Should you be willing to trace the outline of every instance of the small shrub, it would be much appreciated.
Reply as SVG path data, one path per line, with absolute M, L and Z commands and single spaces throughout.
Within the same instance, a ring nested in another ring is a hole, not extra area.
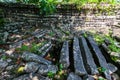
M 50 78 L 54 78 L 55 74 L 52 72 L 48 72 L 47 76 Z
M 98 70 L 101 74 L 102 73 L 106 71 L 107 69 L 103 67 L 99 67 Z

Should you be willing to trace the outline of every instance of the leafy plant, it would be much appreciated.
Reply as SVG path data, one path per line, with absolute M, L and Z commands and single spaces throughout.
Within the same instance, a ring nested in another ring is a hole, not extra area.
M 107 80 L 102 77 L 99 77 L 98 80 Z
M 50 71 L 51 72 L 48 72 L 47 76 L 50 78 L 54 78 L 55 73 L 54 75 L 54 73 Z
M 22 51 L 28 51 L 29 49 L 29 47 L 25 45 L 21 45 L 23 46 L 19 49 Z
M 6 60 L 7 58 L 7 56 L 3 55 L 1 58 L 1 59 Z
M 99 67 L 98 70 L 101 74 L 102 73 L 106 71 L 107 69 L 103 67 Z
M 63 65 L 61 63 L 59 66 L 59 70 L 63 70 Z
M 111 56 L 111 59 L 116 62 L 119 58 L 118 58 L 115 56 Z
M 55 10 L 56 12 L 56 5 L 58 2 L 58 0 L 17 0 L 18 2 L 22 2 L 26 4 L 33 4 L 37 6 L 40 10 L 40 14 L 45 15 L 53 13 Z

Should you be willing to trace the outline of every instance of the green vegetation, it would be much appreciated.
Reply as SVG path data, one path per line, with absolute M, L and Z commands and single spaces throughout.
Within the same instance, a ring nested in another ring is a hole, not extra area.
M 116 62 L 118 59 L 119 61 L 119 58 L 115 56 L 111 56 L 111 59 Z
M 8 57 L 6 55 L 2 55 L 1 59 L 3 60 L 7 60 Z
M 106 71 L 108 69 L 101 67 L 99 67 L 98 70 L 101 74 L 102 73 Z
M 107 80 L 101 77 L 99 77 L 98 80 Z
M 36 44 L 38 43 L 33 43 L 29 46 L 27 45 L 23 45 L 19 48 L 16 48 L 16 51 L 19 52 L 27 51 L 38 54 L 43 54 L 39 52 L 38 53 L 38 49 L 43 46 L 46 42 L 47 41 L 43 41 L 43 42 Z
M 112 37 L 110 35 L 106 35 L 94 34 L 94 39 L 99 45 L 103 43 L 105 39 L 109 40 L 110 44 L 109 43 L 108 48 L 111 50 L 109 51 L 116 52 L 120 52 L 120 48 L 115 45 L 116 40 Z
M 109 52 L 111 52 L 120 53 L 120 49 L 117 45 L 116 47 L 116 43 L 115 45 L 116 41 L 112 36 L 108 35 L 102 35 L 94 34 L 94 39 L 100 46 L 103 42 L 104 44 L 105 39 L 106 39 L 111 43 L 107 46 L 109 50 Z M 111 59 L 116 62 L 118 59 L 119 61 L 119 58 L 115 56 L 111 56 Z
M 116 52 L 120 52 L 120 48 L 118 48 L 115 44 L 116 40 L 113 38 L 109 36 L 105 37 L 112 43 L 108 46 L 111 51 Z
M 33 4 L 39 7 L 37 8 L 40 8 L 40 14 L 44 15 L 47 14 L 45 15 L 50 14 L 51 14 L 56 11 L 56 6 L 58 2 L 58 0 L 18 0 L 16 1 L 21 2 L 27 4 Z
M 103 43 L 104 41 L 104 37 L 102 35 L 98 34 L 94 34 L 94 39 L 99 45 Z
M 48 75 L 48 77 L 53 79 L 55 75 L 53 72 L 48 72 L 47 77 Z
M 48 15 L 46 14 L 51 14 L 55 12 L 56 10 L 56 6 L 59 4 L 76 4 L 78 9 L 82 9 L 80 8 L 85 6 L 85 5 L 90 3 L 91 4 L 95 4 L 93 3 L 97 4 L 97 8 L 100 9 L 102 9 L 104 11 L 102 12 L 107 11 L 111 11 L 112 7 L 116 6 L 114 5 L 118 3 L 117 0 L 16 0 L 17 2 L 21 2 L 27 4 L 33 4 L 39 7 L 37 8 L 40 8 L 40 14 L 43 14 L 41 15 L 45 14 Z M 104 6 L 103 8 L 101 5 L 98 5 L 102 3 L 111 4 L 111 6 L 107 7 Z M 96 6 L 95 7 L 96 9 Z
M 116 2 L 116 0 L 66 0 L 70 3 L 78 4 L 85 5 L 87 3 L 95 3 L 99 4 L 102 3 L 106 3 L 115 4 Z
M 55 34 L 53 31 L 50 31 L 49 34 L 52 38 Z

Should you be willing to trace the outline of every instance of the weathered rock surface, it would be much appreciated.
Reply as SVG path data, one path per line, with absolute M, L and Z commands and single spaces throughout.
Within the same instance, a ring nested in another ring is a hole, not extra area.
M 83 75 L 87 74 L 87 73 L 84 66 L 81 52 L 80 50 L 79 41 L 77 37 L 74 37 L 73 46 L 73 53 L 74 63 L 75 73 L 79 75 Z
M 113 80 L 120 80 L 120 76 L 118 74 L 114 73 L 112 75 Z
M 102 46 L 102 49 L 103 47 L 105 51 L 108 52 L 109 52 L 109 50 L 108 46 L 104 43 L 100 46 Z
M 34 62 L 30 62 L 26 64 L 25 67 L 25 71 L 29 73 L 34 73 L 39 69 L 40 65 L 37 63 Z
M 82 78 L 74 73 L 72 72 L 70 73 L 69 74 L 67 78 L 67 80 L 82 80 Z
M 8 64 L 6 61 L 0 61 L 0 72 L 6 68 Z
M 14 80 L 49 80 L 49 78 L 42 76 L 38 74 L 25 74 L 23 75 L 13 79 Z
M 118 69 L 116 66 L 110 63 L 108 63 L 108 66 L 110 73 L 111 74 L 117 71 Z
M 16 78 L 16 74 L 12 74 L 12 76 L 9 71 L 3 71 L 0 75 L 0 80 L 12 80 L 15 76 Z
M 42 57 L 32 53 L 26 52 L 25 51 L 22 55 L 22 58 L 27 61 L 33 61 L 37 62 L 48 65 L 52 63 L 51 62 L 43 58 Z
M 102 54 L 102 53 L 99 48 L 95 41 L 94 41 L 92 37 L 89 37 L 87 38 L 94 52 L 94 54 L 98 60 L 101 67 L 106 69 L 104 73 L 104 74 L 106 78 L 106 79 L 111 80 L 111 76 L 109 70 L 106 59 L 105 58 Z
M 54 75 L 58 70 L 57 66 L 53 65 L 40 65 L 38 72 L 39 74 L 43 75 L 47 75 L 47 73 L 52 72 Z
M 83 57 L 87 57 L 86 58 L 87 63 L 84 63 L 87 65 L 84 65 L 88 67 L 86 67 L 91 74 L 98 74 L 98 71 L 95 63 L 93 58 L 92 54 L 89 49 L 86 41 L 84 37 L 80 37 L 81 44 L 82 48 L 82 51 L 85 53 L 81 53 L 86 55 Z M 89 69 L 90 69 L 90 70 L 89 71 Z
M 95 80 L 92 75 L 87 75 L 83 77 L 83 80 Z
M 68 41 L 65 41 L 63 44 L 62 49 L 60 55 L 60 61 L 59 61 L 62 65 L 64 69 L 67 69 L 68 68 L 70 64 L 69 57 L 69 45 Z

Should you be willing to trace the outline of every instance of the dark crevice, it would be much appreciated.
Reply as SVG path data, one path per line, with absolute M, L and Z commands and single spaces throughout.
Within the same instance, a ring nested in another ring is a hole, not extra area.
M 74 72 L 75 71 L 74 66 L 74 65 L 73 52 L 73 41 L 72 39 L 69 43 L 69 55 L 70 67 L 69 65 L 70 72 Z
M 95 56 L 95 52 L 94 52 L 92 47 L 87 38 L 86 39 L 90 52 L 92 53 L 92 56 L 97 67 L 97 68 L 100 67 L 99 61 L 96 55 Z
M 54 41 L 56 42 L 52 42 L 53 46 L 52 51 L 51 49 L 50 54 L 51 58 L 52 56 L 53 64 L 57 64 L 58 66 L 60 57 L 60 50 L 61 52 L 63 42 L 58 42 Z

